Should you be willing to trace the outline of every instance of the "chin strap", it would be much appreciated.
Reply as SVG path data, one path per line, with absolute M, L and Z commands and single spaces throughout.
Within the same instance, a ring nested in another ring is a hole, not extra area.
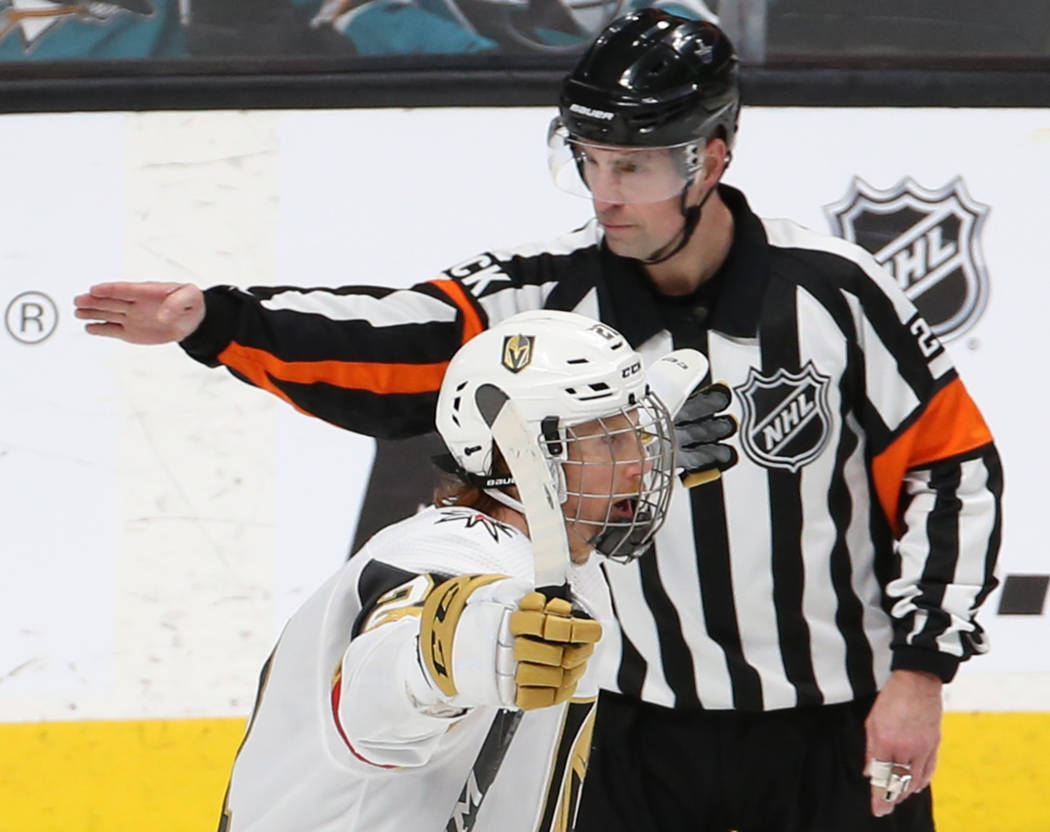
M 688 186 L 681 192 L 680 203 L 680 210 L 685 221 L 676 246 L 674 238 L 662 247 L 653 252 L 648 258 L 640 259 L 641 262 L 647 265 L 655 265 L 666 261 L 682 250 L 687 244 L 698 226 L 701 215 L 702 209 L 717 186 L 717 185 L 709 189 L 697 205 L 690 207 L 686 207 L 685 203 Z M 661 252 L 671 247 L 665 254 Z
M 482 488 L 484 493 L 503 505 L 521 514 L 525 514 L 524 505 L 519 501 L 513 498 L 503 491 L 495 488 Z

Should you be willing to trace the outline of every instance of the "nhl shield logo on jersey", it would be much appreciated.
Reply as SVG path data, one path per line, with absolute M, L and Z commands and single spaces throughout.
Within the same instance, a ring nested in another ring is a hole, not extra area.
M 531 363 L 534 336 L 524 335 L 513 335 L 504 338 L 503 345 L 502 365 L 513 373 L 518 373 Z
M 970 199 L 960 176 L 939 190 L 927 190 L 908 176 L 887 191 L 877 190 L 856 176 L 842 201 L 824 207 L 834 233 L 865 248 L 891 273 L 931 326 L 935 335 L 944 340 L 958 337 L 976 322 L 984 310 L 988 293 L 988 278 L 981 251 L 979 236 L 989 207 Z
M 831 423 L 827 397 L 830 378 L 817 371 L 812 362 L 808 362 L 799 373 L 791 373 L 782 368 L 767 377 L 750 367 L 746 383 L 735 388 L 743 413 L 740 435 L 745 452 L 755 463 L 767 467 L 784 469 L 795 472 L 817 457 L 827 443 Z

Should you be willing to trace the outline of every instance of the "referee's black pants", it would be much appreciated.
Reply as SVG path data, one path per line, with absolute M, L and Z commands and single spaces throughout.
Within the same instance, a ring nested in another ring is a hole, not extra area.
M 870 782 L 862 775 L 865 751 L 864 721 L 874 698 L 838 705 L 756 713 L 725 711 L 675 711 L 603 691 L 599 704 L 592 749 L 575 832 L 848 832 L 933 832 L 932 802 L 929 788 L 899 804 L 890 815 L 877 819 L 870 814 Z

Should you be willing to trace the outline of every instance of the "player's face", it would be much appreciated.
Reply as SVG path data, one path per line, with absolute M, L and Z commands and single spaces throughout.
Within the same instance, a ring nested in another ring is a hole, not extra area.
M 630 523 L 636 509 L 643 476 L 651 464 L 647 461 L 643 433 L 636 428 L 637 411 L 586 423 L 569 429 L 568 458 L 564 465 L 568 497 L 563 507 L 566 518 L 570 549 L 573 555 L 585 555 L 591 548 L 593 538 L 604 530 L 608 523 Z

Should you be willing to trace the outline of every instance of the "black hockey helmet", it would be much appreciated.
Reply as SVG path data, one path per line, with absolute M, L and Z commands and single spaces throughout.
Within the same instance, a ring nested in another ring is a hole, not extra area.
M 619 18 L 604 29 L 562 85 L 559 108 L 562 125 L 575 140 L 622 146 L 673 146 L 713 136 L 720 128 L 729 149 L 735 137 L 740 105 L 737 55 L 725 34 L 714 24 L 674 15 L 648 7 Z

